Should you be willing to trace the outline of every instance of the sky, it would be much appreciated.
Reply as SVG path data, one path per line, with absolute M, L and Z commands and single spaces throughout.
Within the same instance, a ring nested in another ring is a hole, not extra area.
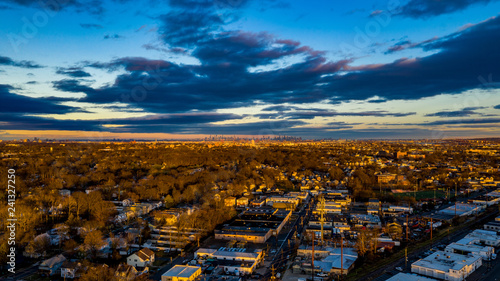
M 198 0 L 142 1 L 118 0 L 103 1 L 63 0 L 0 0 L 0 138 L 5 140 L 37 137 L 41 139 L 191 139 L 217 135 L 247 137 L 295 136 L 305 139 L 431 139 L 500 137 L 500 0 L 379 0 L 367 1 Z

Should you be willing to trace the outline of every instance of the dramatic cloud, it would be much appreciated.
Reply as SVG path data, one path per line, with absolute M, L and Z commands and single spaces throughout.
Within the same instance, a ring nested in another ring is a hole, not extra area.
M 460 93 L 467 90 L 483 87 L 498 87 L 498 83 L 492 83 L 482 86 L 480 77 L 485 76 L 500 77 L 500 69 L 492 62 L 500 61 L 500 37 L 491 35 L 500 33 L 500 18 L 496 17 L 456 33 L 419 45 L 426 50 L 434 50 L 438 53 L 426 57 L 411 59 L 402 58 L 392 63 L 377 66 L 359 67 L 353 72 L 343 75 L 336 75 L 325 79 L 328 84 L 325 90 L 344 99 L 364 100 L 375 95 L 387 99 L 417 99 L 447 93 L 451 94 Z
M 409 125 L 428 126 L 450 125 L 471 124 L 496 124 L 496 123 L 500 124 L 500 118 L 476 118 L 472 119 L 458 119 L 440 120 L 431 122 L 417 123 L 408 123 L 403 125 Z M 401 125 L 403 124 L 390 124 L 393 125 Z
M 102 6 L 102 2 L 97 0 L 84 1 L 72 0 L 0 0 L 2 2 L 23 6 L 39 8 L 52 11 L 57 12 L 63 9 L 70 7 L 74 8 L 76 12 L 83 12 L 98 15 L 103 14 L 104 10 Z
M 49 101 L 43 98 L 33 98 L 25 96 L 15 94 L 11 92 L 14 88 L 12 86 L 0 84 L 0 96 L 2 101 L 0 104 L 0 113 L 5 114 L 63 114 L 79 110 L 75 108 L 67 106 L 59 105 L 51 101 Z
M 71 77 L 76 78 L 90 77 L 91 75 L 87 72 L 83 71 L 81 68 L 75 67 L 71 67 L 73 68 L 58 68 L 56 72 L 57 74 L 66 75 Z
M 430 114 L 425 115 L 425 116 L 432 117 L 445 117 L 447 118 L 452 117 L 450 118 L 457 117 L 468 117 L 472 115 L 483 115 L 480 113 L 478 113 L 474 110 L 483 109 L 486 107 L 468 107 L 460 110 L 450 111 L 442 111 Z
M 359 116 L 366 117 L 370 116 L 375 117 L 404 117 L 414 115 L 416 114 L 416 112 L 404 113 L 392 113 L 385 111 L 377 111 L 355 112 L 345 112 L 327 111 L 321 110 L 317 111 L 313 110 L 306 111 L 287 112 L 285 113 L 281 112 L 277 114 L 257 114 L 256 116 L 262 119 L 275 119 L 279 118 L 288 119 L 313 119 L 316 117 L 326 117 L 349 116 Z
M 37 68 L 41 68 L 43 67 L 31 61 L 24 61 L 26 60 L 20 61 L 15 61 L 8 57 L 2 56 L 0 56 L 0 66 L 2 65 L 19 67 L 24 68 L 32 69 Z
M 250 33 L 231 31 L 217 32 L 198 41 L 191 41 L 190 54 L 201 62 L 194 65 L 177 64 L 169 61 L 130 57 L 121 58 L 108 62 L 87 62 L 83 66 L 112 71 L 119 69 L 127 71 L 118 76 L 112 85 L 96 88 L 87 86 L 77 79 L 54 81 L 53 85 L 58 90 L 86 95 L 80 101 L 98 104 L 118 102 L 129 104 L 134 108 L 140 108 L 147 112 L 162 114 L 189 112 L 193 110 L 212 111 L 219 109 L 254 105 L 258 103 L 277 104 L 289 103 L 287 107 L 268 107 L 264 111 L 279 111 L 280 114 L 264 114 L 257 116 L 262 119 L 311 119 L 315 117 L 354 116 L 405 117 L 416 113 L 394 113 L 383 111 L 351 112 L 333 112 L 324 110 L 302 109 L 294 105 L 328 100 L 332 103 L 348 100 L 365 100 L 369 102 L 383 102 L 392 100 L 417 99 L 448 93 L 452 94 L 483 87 L 498 87 L 495 83 L 483 85 L 478 77 L 500 77 L 500 71 L 493 62 L 500 61 L 500 37 L 490 35 L 500 33 L 500 19 L 493 18 L 453 34 L 419 43 L 418 47 L 439 52 L 426 57 L 411 59 L 402 59 L 386 64 L 350 67 L 348 60 L 333 62 L 327 60 L 323 52 L 319 52 L 292 40 L 278 39 L 266 33 Z M 474 109 L 460 112 L 439 112 L 428 116 L 463 117 L 474 113 Z M 299 57 L 299 61 L 289 65 L 276 67 L 275 62 L 292 56 Z M 400 44 L 413 44 L 408 41 Z
M 411 0 L 401 7 L 401 12 L 398 14 L 405 17 L 415 18 L 417 19 L 422 18 L 426 18 L 439 15 L 451 13 L 463 10 L 472 5 L 481 4 L 487 4 L 496 0 Z
M 150 112 L 163 113 L 183 112 L 195 109 L 200 110 L 210 110 L 256 104 L 257 100 L 271 103 L 296 103 L 320 101 L 329 98 L 316 84 L 320 83 L 322 75 L 340 71 L 349 61 L 327 62 L 322 53 L 314 50 L 295 41 L 277 39 L 264 33 L 225 32 L 212 39 L 199 43 L 192 54 L 201 61 L 201 65 L 182 65 L 162 60 L 150 60 L 143 58 L 121 58 L 107 63 L 99 62 L 88 62 L 83 66 L 110 70 L 124 69 L 128 72 L 118 76 L 113 85 L 97 89 L 82 85 L 78 80 L 70 80 L 54 81 L 54 87 L 60 90 L 71 92 L 82 92 L 87 95 L 82 101 L 94 103 L 107 103 L 118 101 L 134 103 L 134 107 L 140 107 Z M 302 62 L 296 63 L 285 68 L 256 72 L 248 71 L 252 67 L 266 67 L 277 61 L 292 56 L 300 56 L 304 58 Z

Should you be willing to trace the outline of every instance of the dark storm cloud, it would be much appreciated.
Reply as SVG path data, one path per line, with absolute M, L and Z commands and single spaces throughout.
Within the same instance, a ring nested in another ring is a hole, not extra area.
M 122 125 L 131 125 L 135 126 L 150 125 L 170 125 L 177 124 L 175 125 L 194 124 L 203 124 L 207 123 L 231 120 L 241 119 L 245 116 L 227 113 L 183 113 L 181 114 L 174 114 L 158 115 L 134 118 L 119 119 L 115 119 L 103 120 L 103 122 L 111 124 Z
M 391 99 L 417 99 L 446 93 L 453 94 L 481 87 L 480 77 L 485 76 L 500 77 L 500 70 L 496 64 L 500 59 L 500 37 L 493 35 L 500 33 L 500 18 L 496 17 L 445 37 L 433 40 L 419 46 L 426 50 L 438 51 L 438 53 L 425 57 L 413 59 L 400 59 L 392 63 L 376 66 L 359 67 L 353 72 L 343 75 L 330 76 L 328 90 L 332 93 L 345 99 L 363 100 L 376 95 L 382 98 Z M 488 86 L 497 87 L 497 84 L 489 84 Z
M 80 111 L 76 108 L 70 107 L 69 106 L 59 105 L 51 101 L 49 101 L 43 98 L 33 98 L 12 93 L 12 90 L 16 90 L 12 86 L 0 84 L 0 97 L 2 101 L 0 104 L 0 112 L 4 114 L 63 114 L 76 111 Z
M 142 109 L 146 112 L 164 114 L 183 114 L 197 110 L 212 112 L 218 109 L 265 104 L 291 104 L 287 106 L 269 106 L 263 110 L 279 112 L 256 116 L 262 119 L 271 119 L 264 122 L 227 125 L 207 125 L 202 121 L 189 123 L 186 117 L 176 116 L 185 123 L 173 124 L 167 121 L 123 120 L 109 131 L 145 132 L 259 134 L 262 129 L 287 134 L 316 130 L 322 136 L 321 130 L 349 129 L 347 124 L 333 124 L 329 129 L 296 127 L 304 124 L 299 119 L 311 119 L 315 117 L 355 116 L 378 117 L 405 117 L 416 113 L 394 113 L 385 111 L 345 112 L 298 108 L 298 104 L 327 101 L 332 103 L 353 100 L 365 100 L 369 102 L 415 99 L 447 93 L 453 94 L 482 87 L 479 77 L 499 77 L 500 73 L 494 62 L 500 61 L 500 37 L 494 35 L 500 32 L 499 18 L 494 18 L 441 38 L 435 38 L 419 43 L 413 43 L 406 39 L 394 45 L 404 48 L 420 48 L 435 52 L 429 56 L 413 59 L 402 59 L 386 64 L 350 67 L 351 60 L 329 61 L 326 57 L 326 53 L 315 50 L 296 41 L 278 39 L 268 33 L 252 33 L 224 30 L 223 25 L 231 21 L 232 17 L 220 12 L 208 1 L 187 0 L 183 1 L 171 1 L 172 11 L 159 18 L 162 22 L 160 33 L 162 45 L 145 47 L 163 51 L 178 50 L 197 59 L 201 63 L 192 65 L 135 57 L 119 58 L 109 62 L 85 62 L 81 67 L 91 67 L 109 71 L 124 70 L 112 84 L 97 88 L 88 87 L 82 79 L 66 79 L 53 82 L 53 87 L 61 91 L 86 94 L 79 101 L 102 105 L 117 102 L 126 104 L 131 108 Z M 295 63 L 282 67 L 276 63 L 292 57 L 299 58 Z M 218 116 L 216 121 L 232 120 L 234 116 Z M 494 82 L 488 87 L 498 87 Z
M 154 132 L 157 133 L 181 133 L 185 131 L 185 128 L 194 126 L 200 130 L 209 123 L 222 121 L 242 119 L 245 116 L 227 113 L 220 113 L 206 112 L 158 115 L 142 117 L 119 119 L 83 120 L 59 120 L 50 118 L 31 116 L 26 116 L 23 114 L 42 113 L 66 113 L 73 109 L 63 106 L 51 106 L 51 100 L 60 100 L 60 98 L 50 98 L 39 101 L 32 101 L 36 99 L 20 97 L 11 97 L 3 91 L 7 88 L 0 84 L 0 96 L 8 103 L 3 103 L 0 107 L 0 122 L 2 122 L 2 129 L 8 130 L 12 129 L 39 130 L 73 130 L 90 131 L 117 132 L 123 130 L 112 127 L 108 127 L 105 125 L 124 125 L 124 128 L 128 128 L 135 132 L 142 133 Z M 9 111 L 6 105 L 13 102 L 22 103 L 24 106 Z
M 194 45 L 209 38 L 212 32 L 219 30 L 221 25 L 224 24 L 224 20 L 218 15 L 206 10 L 201 9 L 199 10 L 191 10 L 173 11 L 159 18 L 163 22 L 163 26 L 159 30 L 161 38 L 169 45 L 179 47 L 189 47 Z
M 305 124 L 301 121 L 277 120 L 279 121 L 267 121 L 252 123 L 230 124 L 191 124 L 188 126 L 174 124 L 164 125 L 158 125 L 154 124 L 148 125 L 129 125 L 112 128 L 110 129 L 114 132 L 125 132 L 148 133 L 162 132 L 169 133 L 192 134 L 237 134 L 260 135 L 265 135 L 282 134 L 288 131 L 292 127 Z
M 87 1 L 81 0 L 82 1 L 72 0 L 0 0 L 2 2 L 23 6 L 29 7 L 40 8 L 57 12 L 63 9 L 69 8 L 69 7 L 73 8 L 78 12 L 83 12 L 98 15 L 103 14 L 104 10 L 102 6 L 102 1 L 94 0 Z
M 47 118 L 31 116 L 26 116 L 19 114 L 7 114 L 2 112 L 0 115 L 0 121 L 2 124 L 2 129 L 7 130 L 67 130 L 90 131 L 96 131 L 100 130 L 99 123 L 95 121 L 83 120 L 60 120 L 51 118 Z
M 450 111 L 442 111 L 430 114 L 426 114 L 425 116 L 430 117 L 447 117 L 445 118 L 452 117 L 468 117 L 472 115 L 482 115 L 482 114 L 475 111 L 476 110 L 480 109 L 484 109 L 484 107 L 468 107 L 460 110 Z
M 83 85 L 81 85 L 79 80 L 73 79 L 63 79 L 65 80 L 61 80 L 52 82 L 53 83 L 53 87 L 61 91 L 76 93 L 83 93 L 90 94 L 96 92 L 93 88 Z
M 288 103 L 292 105 L 329 100 L 337 102 L 348 100 L 369 100 L 376 96 L 378 101 L 417 99 L 448 93 L 453 94 L 482 87 L 479 77 L 500 77 L 500 69 L 493 63 L 500 60 L 500 37 L 491 35 L 500 33 L 500 19 L 494 18 L 445 37 L 421 42 L 419 47 L 429 50 L 438 50 L 437 54 L 415 59 L 401 59 L 388 64 L 350 67 L 348 60 L 333 62 L 327 60 L 322 52 L 316 51 L 295 41 L 277 39 L 267 33 L 222 32 L 198 42 L 191 54 L 200 61 L 201 65 L 184 65 L 162 60 L 151 60 L 143 58 L 122 58 L 109 62 L 88 62 L 83 66 L 99 68 L 111 71 L 123 68 L 127 72 L 119 75 L 112 85 L 94 89 L 83 85 L 77 80 L 65 80 L 53 82 L 56 88 L 63 91 L 86 93 L 82 101 L 101 104 L 118 101 L 130 103 L 147 111 L 157 113 L 173 113 L 194 110 L 210 110 L 254 105 L 258 102 L 273 104 Z M 285 59 L 294 55 L 302 56 L 303 60 L 279 69 L 265 67 L 281 59 Z M 250 67 L 264 67 L 261 72 L 249 72 Z M 385 113 L 380 116 L 406 116 L 405 114 L 391 115 Z M 491 83 L 487 87 L 496 87 L 498 83 Z M 340 114 L 327 113 L 334 117 Z M 374 116 L 374 112 L 368 112 L 369 116 Z
M 282 112 L 275 114 L 260 114 L 254 115 L 262 119 L 268 119 L 266 118 L 274 119 L 278 118 L 293 119 L 313 119 L 316 117 L 326 117 L 349 116 L 354 116 L 369 117 L 367 116 L 376 117 L 404 117 L 414 115 L 416 114 L 416 112 L 402 113 L 392 113 L 385 111 L 377 111 L 355 112 L 345 112 L 327 111 L 321 110 L 319 111 L 302 111 L 288 112 L 284 113 Z
M 402 10 L 398 14 L 401 16 L 418 19 L 422 18 L 426 18 L 439 15 L 451 13 L 463 10 L 473 5 L 480 4 L 484 5 L 497 0 L 411 0 L 400 8 Z
M 105 103 L 121 100 L 126 96 L 130 96 L 130 102 L 151 112 L 162 113 L 182 112 L 194 109 L 209 110 L 255 104 L 259 100 L 271 103 L 296 103 L 320 101 L 329 97 L 315 84 L 321 82 L 321 76 L 342 69 L 349 61 L 327 62 L 321 53 L 294 41 L 276 39 L 268 34 L 262 33 L 225 32 L 217 37 L 201 43 L 194 49 L 193 54 L 201 61 L 201 65 L 182 65 L 162 60 L 150 60 L 143 58 L 122 58 L 107 63 L 99 62 L 86 62 L 84 67 L 93 67 L 111 71 L 123 68 L 127 73 L 119 75 L 113 85 L 97 89 L 88 88 L 75 80 L 55 81 L 54 86 L 59 90 L 73 92 L 83 92 L 88 95 L 81 101 L 97 103 Z M 304 56 L 304 61 L 291 65 L 286 68 L 253 73 L 248 71 L 249 67 L 272 64 L 275 60 L 285 58 L 292 55 Z
M 500 124 L 500 118 L 458 118 L 460 119 L 455 119 L 439 120 L 430 122 L 416 123 L 390 123 L 392 124 L 386 123 L 380 125 L 395 126 L 402 126 L 400 125 L 409 126 L 432 126 L 455 125 L 459 125 L 464 124 L 462 125 L 468 124 L 466 125 L 473 124 Z
M 3 56 L 0 56 L 0 66 L 2 65 L 19 67 L 23 68 L 32 69 L 38 68 L 42 68 L 43 66 L 37 64 L 31 61 L 25 61 L 27 60 L 20 61 L 16 61 L 11 59 L 11 58 Z
M 81 68 L 76 67 L 72 67 L 70 68 L 58 68 L 56 72 L 57 74 L 66 75 L 71 77 L 76 78 L 90 77 L 91 75 L 87 72 L 86 72 Z

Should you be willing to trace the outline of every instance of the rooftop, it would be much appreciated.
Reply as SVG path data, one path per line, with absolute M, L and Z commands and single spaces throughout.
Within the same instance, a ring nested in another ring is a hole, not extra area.
M 430 255 L 413 263 L 412 266 L 418 266 L 442 271 L 447 272 L 450 270 L 455 270 L 459 271 L 466 266 L 472 264 L 482 257 L 472 257 L 451 253 L 446 253 L 442 251 L 438 251 Z
M 175 266 L 163 274 L 162 276 L 171 277 L 179 277 L 188 278 L 194 274 L 199 270 L 201 270 L 201 268 L 196 266 L 175 265 Z

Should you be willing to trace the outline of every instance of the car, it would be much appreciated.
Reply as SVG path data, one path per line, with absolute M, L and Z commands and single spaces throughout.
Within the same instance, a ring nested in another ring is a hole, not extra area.
M 395 269 L 402 272 L 404 270 L 400 267 L 396 267 Z
M 328 277 L 328 274 L 326 273 L 317 273 L 317 276 L 320 277 Z

